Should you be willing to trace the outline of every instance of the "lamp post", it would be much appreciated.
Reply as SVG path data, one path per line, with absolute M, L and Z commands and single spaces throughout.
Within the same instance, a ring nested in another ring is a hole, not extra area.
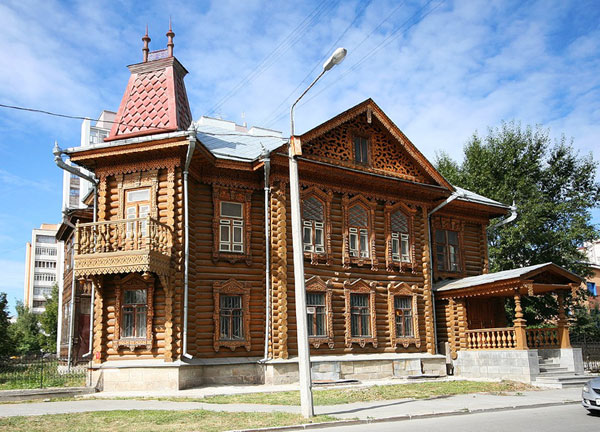
M 292 105 L 290 111 L 291 132 L 289 147 L 289 166 L 290 188 L 291 211 L 293 254 L 295 301 L 297 328 L 298 357 L 299 377 L 302 415 L 308 418 L 314 416 L 312 393 L 312 383 L 311 379 L 306 308 L 306 303 L 303 248 L 301 223 L 299 186 L 297 160 L 297 156 L 301 154 L 301 143 L 294 135 L 294 108 L 301 99 L 327 71 L 342 62 L 347 52 L 345 48 L 338 48 L 324 64 L 321 72 Z

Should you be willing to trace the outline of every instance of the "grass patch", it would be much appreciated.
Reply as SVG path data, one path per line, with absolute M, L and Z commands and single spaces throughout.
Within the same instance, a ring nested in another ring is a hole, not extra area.
M 332 405 L 359 402 L 400 399 L 416 399 L 482 392 L 499 394 L 511 392 L 519 392 L 536 389 L 526 384 L 509 381 L 495 382 L 460 381 L 441 381 L 439 382 L 413 383 L 405 384 L 375 386 L 356 388 L 315 390 L 313 394 L 315 405 Z M 287 391 L 288 392 L 242 394 L 234 395 L 222 395 L 209 397 L 199 400 L 206 403 L 225 404 L 240 403 L 282 405 L 300 405 L 300 398 L 299 391 Z
M 332 421 L 337 419 L 327 416 L 318 416 L 309 421 L 300 415 L 287 413 L 240 413 L 216 412 L 201 410 L 179 411 L 132 411 L 117 411 L 50 415 L 30 417 L 15 417 L 0 419 L 0 430 L 9 430 L 13 432 L 35 432 L 63 430 L 73 432 L 95 432 L 101 430 L 108 430 L 112 432 L 133 432 L 154 431 L 169 432 L 194 431 L 215 432 L 228 430 L 292 425 L 310 422 L 319 422 Z

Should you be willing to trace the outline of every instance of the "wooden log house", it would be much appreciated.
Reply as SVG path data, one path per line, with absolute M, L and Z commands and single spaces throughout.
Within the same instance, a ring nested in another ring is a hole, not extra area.
M 205 384 L 293 382 L 297 380 L 297 348 L 288 171 L 288 141 L 277 132 L 204 117 L 193 123 L 184 83 L 187 71 L 173 55 L 172 30 L 168 31 L 168 49 L 150 53 L 145 35 L 144 62 L 129 66 L 131 75 L 110 135 L 102 144 L 64 150 L 72 163 L 92 171 L 98 180 L 97 222 L 78 223 L 74 231 L 74 269 L 77 280 L 94 285 L 92 372 L 94 382 L 105 389 L 144 389 L 183 388 Z M 569 348 L 565 316 L 562 312 L 556 330 L 528 331 L 518 309 L 514 327 L 507 327 L 500 310 L 499 298 L 565 291 L 580 279 L 552 264 L 498 278 L 488 273 L 487 228 L 491 219 L 507 216 L 510 207 L 449 184 L 374 101 L 368 99 L 301 135 L 302 155 L 298 156 L 312 375 L 315 380 L 363 379 L 426 374 L 446 375 L 446 341 L 451 361 L 460 361 L 462 352 L 510 350 L 527 353 L 528 348 Z

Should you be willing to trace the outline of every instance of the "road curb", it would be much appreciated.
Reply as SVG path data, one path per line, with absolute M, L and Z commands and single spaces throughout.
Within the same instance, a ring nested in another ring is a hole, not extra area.
M 472 409 L 463 409 L 452 411 L 412 415 L 408 414 L 397 416 L 381 418 L 343 420 L 328 422 L 313 423 L 265 428 L 233 430 L 228 432 L 267 432 L 272 431 L 276 432 L 306 430 L 357 425 L 421 419 L 444 416 L 454 416 L 483 413 L 486 412 L 496 412 L 516 410 L 542 408 L 554 406 L 577 404 L 582 401 L 578 400 L 566 400 L 558 402 L 548 402 L 525 405 L 510 406 L 490 408 Z
M 0 391 L 0 402 L 24 401 L 28 400 L 53 398 L 68 397 L 93 393 L 97 390 L 92 387 L 60 387 L 56 388 L 30 389 L 4 390 Z

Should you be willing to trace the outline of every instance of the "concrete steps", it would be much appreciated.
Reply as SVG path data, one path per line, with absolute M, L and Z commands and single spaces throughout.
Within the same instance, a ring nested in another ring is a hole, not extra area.
M 554 374 L 541 373 L 535 380 L 533 384 L 545 387 L 554 388 L 572 388 L 581 387 L 591 378 L 590 376 L 571 373 L 567 372 L 568 373 L 552 373 Z

